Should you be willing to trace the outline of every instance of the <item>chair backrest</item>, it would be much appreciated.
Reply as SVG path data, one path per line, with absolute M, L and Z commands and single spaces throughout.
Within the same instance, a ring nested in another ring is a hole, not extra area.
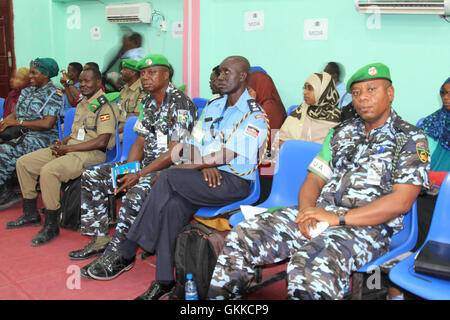
M 200 118 L 201 113 L 208 102 L 208 99 L 197 97 L 192 99 L 193 103 L 197 106 L 198 111 L 198 115 Z
M 252 66 L 250 69 L 250 73 L 254 72 L 255 71 L 261 71 L 267 74 L 266 70 L 259 66 Z
M 450 173 L 448 173 L 443 181 L 439 192 L 434 210 L 432 219 L 428 234 L 426 239 L 424 243 L 430 240 L 445 243 L 450 243 L 450 180 Z
M 300 140 L 288 140 L 281 146 L 276 164 L 271 191 L 267 200 L 258 206 L 265 207 L 265 205 L 276 206 L 283 206 L 298 205 L 298 194 L 301 186 L 308 173 L 307 168 L 317 154 L 321 151 L 322 145 L 317 143 Z
M 4 110 L 4 108 L 5 98 L 0 98 L 0 119 L 3 118 Z
M 120 137 L 119 130 L 117 126 L 116 133 L 116 143 L 114 148 L 110 150 L 107 150 L 106 155 L 106 163 L 109 163 L 119 161 L 121 157 Z
M 120 161 L 123 161 L 128 159 L 128 155 L 131 147 L 134 143 L 137 137 L 136 133 L 133 129 L 136 122 L 138 118 L 138 116 L 132 116 L 126 120 L 124 127 L 123 133 L 122 150 L 121 154 Z
M 298 204 L 298 194 L 301 186 L 308 173 L 307 168 L 317 154 L 321 151 L 322 145 L 317 143 L 300 140 L 289 140 L 283 143 L 279 151 L 274 173 L 271 191 L 269 197 L 257 207 L 265 208 L 269 208 L 281 206 L 285 207 Z M 239 212 L 230 217 L 229 221 L 230 225 L 234 226 L 244 220 L 243 214 Z
M 416 126 L 417 127 L 419 127 L 422 123 L 424 121 L 425 117 L 424 117 L 422 118 L 421 118 L 417 121 Z
M 292 111 L 299 106 L 297 105 L 293 105 L 289 107 L 286 113 L 287 113 L 288 117 Z
M 71 133 L 73 123 L 76 109 L 76 107 L 68 108 L 64 116 L 64 131 L 63 138 L 64 138 Z

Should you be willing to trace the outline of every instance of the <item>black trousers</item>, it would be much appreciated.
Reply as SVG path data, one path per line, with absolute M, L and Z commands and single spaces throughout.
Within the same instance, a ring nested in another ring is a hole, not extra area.
M 221 185 L 215 188 L 209 187 L 201 172 L 197 170 L 181 169 L 165 169 L 161 173 L 146 199 L 136 219 L 127 235 L 127 239 L 136 243 L 149 252 L 156 252 L 157 257 L 156 268 L 156 281 L 169 281 L 174 280 L 174 254 L 177 235 L 190 220 L 199 208 L 206 206 L 223 206 L 241 200 L 249 195 L 249 181 L 230 173 L 221 171 L 222 176 Z

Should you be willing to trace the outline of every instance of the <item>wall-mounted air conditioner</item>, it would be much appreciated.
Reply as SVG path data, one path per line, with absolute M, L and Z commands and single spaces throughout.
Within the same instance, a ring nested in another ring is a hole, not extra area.
M 109 5 L 106 6 L 106 18 L 108 22 L 113 23 L 152 23 L 152 10 L 151 3 L 147 2 L 142 2 L 140 3 L 119 4 Z
M 361 13 L 374 13 L 374 10 L 382 14 L 433 14 L 445 16 L 450 15 L 450 0 L 408 0 L 401 1 L 393 0 L 389 1 L 375 0 L 355 0 L 355 6 L 357 11 Z

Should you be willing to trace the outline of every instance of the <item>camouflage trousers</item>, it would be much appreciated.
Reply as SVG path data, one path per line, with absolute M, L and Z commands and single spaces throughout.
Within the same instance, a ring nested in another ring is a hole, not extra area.
M 80 230 L 83 235 L 98 236 L 105 236 L 109 234 L 108 201 L 108 196 L 114 194 L 114 190 L 111 179 L 111 169 L 127 162 L 125 161 L 97 166 L 86 170 L 82 173 L 81 187 L 81 221 Z M 134 186 L 126 192 L 122 199 L 122 207 L 119 209 L 117 225 L 111 240 L 107 248 L 104 253 L 105 256 L 116 251 L 120 245 L 126 238 L 126 234 L 137 216 L 145 199 L 151 188 L 151 184 L 157 173 L 151 173 L 142 179 Z
M 39 149 L 44 148 L 55 141 L 45 141 L 45 139 L 40 139 L 36 137 L 25 135 L 24 140 L 17 144 L 18 145 L 14 145 L 7 143 L 0 143 L 0 185 L 3 185 L 11 176 L 16 168 L 16 163 L 19 158 L 24 155 L 35 151 Z M 11 141 L 11 143 L 19 141 L 20 137 Z
M 209 295 L 210 299 L 239 299 L 246 296 L 246 290 L 255 276 L 255 267 L 282 261 L 289 258 L 287 268 L 288 286 L 287 299 L 342 299 L 348 285 L 350 274 L 377 257 L 386 253 L 389 247 L 390 241 L 387 230 L 382 226 L 369 227 L 349 226 L 329 227 L 318 236 L 310 240 L 301 235 L 297 224 L 293 222 L 298 213 L 298 207 L 288 207 L 272 212 L 263 213 L 252 219 L 240 223 L 229 233 L 225 241 L 223 249 L 218 259 L 210 284 Z

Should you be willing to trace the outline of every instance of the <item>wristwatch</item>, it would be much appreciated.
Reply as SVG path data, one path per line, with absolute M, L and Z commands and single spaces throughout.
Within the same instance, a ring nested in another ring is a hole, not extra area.
M 339 225 L 341 226 L 345 226 L 346 224 L 345 220 L 345 216 L 347 212 L 347 210 L 343 209 L 339 209 L 337 213 L 339 217 Z
M 75 83 L 71 80 L 69 79 L 67 80 L 66 81 L 66 85 L 69 85 L 67 86 L 72 85 Z

